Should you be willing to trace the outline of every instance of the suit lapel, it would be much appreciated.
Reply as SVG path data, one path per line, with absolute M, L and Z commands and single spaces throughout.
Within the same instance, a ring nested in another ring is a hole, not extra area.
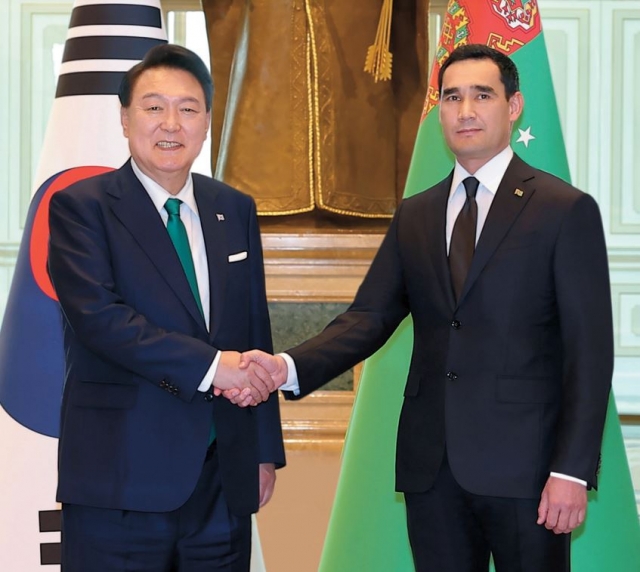
M 129 162 L 120 169 L 116 184 L 107 191 L 114 199 L 112 203 L 112 209 L 115 215 L 127 229 L 158 270 L 159 273 L 175 293 L 192 317 L 204 327 L 204 322 L 190 288 L 185 274 L 177 254 L 161 218 L 149 196 L 136 176 L 135 176 Z
M 535 192 L 535 188 L 532 183 L 536 172 L 515 154 L 498 188 L 481 233 L 458 305 L 462 302 L 487 263 L 516 220 L 519 215 Z
M 455 305 L 455 298 L 453 292 L 447 254 L 446 239 L 446 213 L 453 172 L 449 177 L 427 192 L 433 203 L 429 202 L 426 214 L 427 220 L 424 229 L 433 229 L 433 232 L 423 233 L 425 244 L 420 246 L 430 253 L 432 266 L 435 270 L 439 283 L 442 287 L 444 297 L 453 309 Z
M 209 276 L 210 306 L 210 338 L 214 338 L 220 325 L 227 279 L 228 263 L 227 255 L 228 251 L 227 242 L 226 225 L 234 222 L 226 222 L 225 215 L 230 217 L 230 213 L 224 213 L 216 204 L 217 190 L 211 184 L 207 190 L 204 183 L 194 176 L 194 191 L 204 236 Z

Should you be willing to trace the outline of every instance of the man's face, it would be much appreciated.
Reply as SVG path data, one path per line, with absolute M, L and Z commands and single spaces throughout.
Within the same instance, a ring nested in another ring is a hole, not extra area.
M 204 92 L 196 78 L 186 71 L 170 68 L 153 68 L 142 73 L 134 86 L 129 107 L 121 109 L 121 120 L 124 134 L 129 140 L 129 146 L 132 157 L 143 172 L 172 194 L 177 194 L 184 185 L 191 166 L 200 152 L 210 124 L 210 113 L 206 111 Z
M 522 94 L 518 92 L 507 101 L 504 86 L 500 79 L 499 67 L 489 59 L 457 61 L 446 69 L 443 76 L 439 116 L 444 136 L 448 146 L 456 156 L 461 165 L 471 173 L 475 173 L 479 168 L 508 146 L 513 122 L 519 117 L 523 106 Z

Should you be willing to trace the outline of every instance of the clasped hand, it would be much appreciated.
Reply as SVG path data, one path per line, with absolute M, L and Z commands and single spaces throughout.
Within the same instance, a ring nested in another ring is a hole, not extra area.
M 286 363 L 283 358 L 266 353 L 259 350 L 252 350 L 242 354 L 234 351 L 222 351 L 218 367 L 213 382 L 213 391 L 216 396 L 221 395 L 240 407 L 244 407 L 256 405 L 269 398 L 270 393 L 276 390 L 286 382 L 288 370 Z

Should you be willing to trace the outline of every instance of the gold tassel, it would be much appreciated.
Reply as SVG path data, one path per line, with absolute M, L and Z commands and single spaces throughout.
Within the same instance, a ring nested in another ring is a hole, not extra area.
M 391 25 L 393 5 L 393 0 L 383 0 L 383 4 L 374 44 L 368 48 L 367 55 L 365 62 L 364 71 L 373 75 L 376 83 L 380 80 L 390 80 L 392 71 L 392 54 L 389 50 L 390 43 Z

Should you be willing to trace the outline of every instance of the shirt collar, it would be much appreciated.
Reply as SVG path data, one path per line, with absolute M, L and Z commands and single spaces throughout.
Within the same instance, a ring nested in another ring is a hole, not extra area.
M 472 175 L 456 160 L 449 197 L 450 202 L 453 195 L 464 179 L 470 176 L 474 176 L 484 188 L 494 195 L 496 193 L 500 183 L 513 157 L 513 149 L 509 145 L 506 148 L 491 159 Z
M 193 179 L 190 173 L 182 189 L 174 196 L 155 181 L 144 173 L 140 169 L 133 158 L 131 158 L 131 165 L 134 173 L 141 183 L 150 197 L 159 213 L 161 212 L 168 198 L 179 198 L 195 215 L 199 215 L 193 187 Z

